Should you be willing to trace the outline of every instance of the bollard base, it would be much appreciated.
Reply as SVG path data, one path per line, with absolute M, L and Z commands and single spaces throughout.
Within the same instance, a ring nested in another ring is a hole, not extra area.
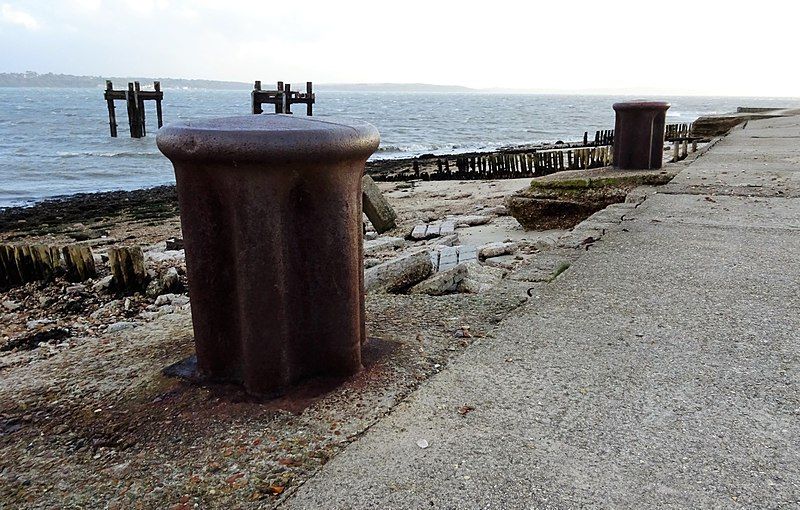
M 267 403 L 277 408 L 297 414 L 302 413 L 306 408 L 343 385 L 348 383 L 357 388 L 367 386 L 370 379 L 375 377 L 374 370 L 386 363 L 387 359 L 397 351 L 401 344 L 378 337 L 369 337 L 362 346 L 362 360 L 365 367 L 355 374 L 347 376 L 337 376 L 317 377 L 306 380 L 284 391 L 277 391 L 272 394 L 258 395 L 248 392 L 235 380 L 224 380 L 207 377 L 197 371 L 197 355 L 192 355 L 162 369 L 161 373 L 166 377 L 184 382 L 192 386 L 216 388 L 215 393 L 222 396 L 227 400 L 246 400 Z

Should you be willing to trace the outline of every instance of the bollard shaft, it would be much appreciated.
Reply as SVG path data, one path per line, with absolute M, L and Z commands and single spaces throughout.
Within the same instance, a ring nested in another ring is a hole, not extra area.
M 258 115 L 164 127 L 158 135 L 158 147 L 172 160 L 176 174 L 192 307 L 199 374 L 208 378 L 242 383 L 250 394 L 269 396 L 278 395 L 297 382 L 316 376 L 347 376 L 361 369 L 361 344 L 364 339 L 361 180 L 366 159 L 378 146 L 378 132 L 369 124 L 277 115 Z
M 616 118 L 614 136 L 614 167 L 621 169 L 658 169 L 662 168 L 666 110 L 671 106 L 667 102 L 644 101 L 633 101 L 629 102 L 617 103 L 612 106 L 616 112 Z

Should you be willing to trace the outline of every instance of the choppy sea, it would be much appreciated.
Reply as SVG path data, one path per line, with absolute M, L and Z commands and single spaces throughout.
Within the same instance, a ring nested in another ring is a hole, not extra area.
M 106 106 L 101 89 L 0 88 L 0 207 L 29 204 L 44 198 L 87 192 L 136 189 L 175 182 L 171 166 L 155 147 L 155 106 L 148 104 L 148 137 L 141 139 L 129 139 L 124 104 L 117 105 L 118 138 L 110 138 Z M 584 132 L 614 128 L 613 103 L 631 97 L 462 93 L 330 92 L 316 93 L 315 116 L 348 117 L 367 121 L 377 126 L 382 138 L 381 146 L 373 158 L 397 158 L 429 153 L 446 153 L 487 149 L 531 143 L 580 140 Z M 246 90 L 167 90 L 163 106 L 165 123 L 188 119 L 249 114 L 250 93 Z M 673 104 L 667 114 L 667 122 L 690 122 L 702 115 L 732 111 L 738 106 L 800 106 L 800 99 L 712 97 L 658 97 Z M 302 113 L 305 108 L 298 104 L 295 109 Z

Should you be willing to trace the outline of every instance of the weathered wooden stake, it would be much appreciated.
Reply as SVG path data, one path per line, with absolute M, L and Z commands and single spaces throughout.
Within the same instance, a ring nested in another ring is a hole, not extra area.
M 161 94 L 161 89 L 159 81 L 154 81 L 154 89 L 157 94 L 156 100 L 157 125 L 159 129 L 163 126 L 162 105 L 162 100 L 163 94 Z
M 105 98 L 107 102 L 110 129 L 111 137 L 117 137 L 117 125 L 115 113 L 115 107 L 113 98 L 111 93 L 113 92 L 113 85 L 111 81 L 107 80 L 106 83 L 106 87 Z
M 141 136 L 146 136 L 146 128 L 145 115 L 144 100 L 142 100 L 140 83 L 136 80 L 134 83 L 134 92 L 138 116 L 138 120 L 140 131 Z
M 136 111 L 137 109 L 136 105 L 137 105 L 136 97 L 133 83 L 129 83 L 125 98 L 126 100 L 130 134 L 132 138 L 141 138 L 141 132 L 137 124 L 139 117 Z
M 310 99 L 313 95 L 313 90 L 312 83 L 313 82 L 310 81 L 306 82 L 306 94 Z M 313 101 L 309 101 L 306 103 L 307 109 L 307 116 L 312 116 L 313 110 Z
M 147 278 L 147 275 L 144 264 L 144 256 L 141 247 L 137 246 L 131 247 L 111 247 L 108 251 L 109 263 L 112 272 L 114 284 L 117 288 L 122 289 L 134 290 L 142 288 Z

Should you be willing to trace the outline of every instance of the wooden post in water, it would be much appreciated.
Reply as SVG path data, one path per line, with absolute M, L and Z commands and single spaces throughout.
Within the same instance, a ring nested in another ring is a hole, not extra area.
M 137 124 L 138 122 L 138 114 L 136 110 L 136 98 L 133 83 L 128 83 L 128 88 L 125 95 L 129 125 L 130 134 L 132 138 L 141 138 L 141 134 Z
M 163 94 L 161 94 L 161 89 L 159 81 L 154 81 L 154 90 L 157 92 L 155 102 L 156 100 L 157 125 L 159 129 L 163 126 L 162 106 L 162 102 Z
M 134 90 L 136 102 L 136 108 L 137 110 L 141 136 L 146 136 L 146 128 L 145 115 L 144 100 L 142 100 L 140 83 L 136 80 L 134 83 Z
M 306 82 L 306 93 L 309 99 L 310 99 L 313 94 L 312 83 L 313 82 L 310 81 Z M 312 116 L 313 108 L 313 102 L 309 100 L 306 104 L 307 106 L 307 114 L 308 116 Z
M 251 110 L 253 114 L 259 114 L 263 113 L 263 110 L 261 104 L 257 99 L 257 93 L 261 91 L 261 80 L 256 80 L 254 84 L 254 89 L 251 93 L 251 100 L 252 106 Z M 278 113 L 277 110 L 277 105 L 276 108 L 276 113 Z
M 283 104 L 284 98 L 283 100 L 283 95 L 284 83 L 281 81 L 277 81 L 277 88 L 279 99 L 275 104 L 275 113 L 285 113 Z
M 282 99 L 283 99 L 283 113 L 288 114 L 292 114 L 291 109 L 291 104 L 290 100 L 291 92 L 291 84 L 287 83 L 284 86 L 284 91 Z
M 117 126 L 115 112 L 115 108 L 114 101 L 112 96 L 113 86 L 111 81 L 107 79 L 106 83 L 106 87 L 105 98 L 107 102 L 110 129 L 111 137 L 117 137 Z

